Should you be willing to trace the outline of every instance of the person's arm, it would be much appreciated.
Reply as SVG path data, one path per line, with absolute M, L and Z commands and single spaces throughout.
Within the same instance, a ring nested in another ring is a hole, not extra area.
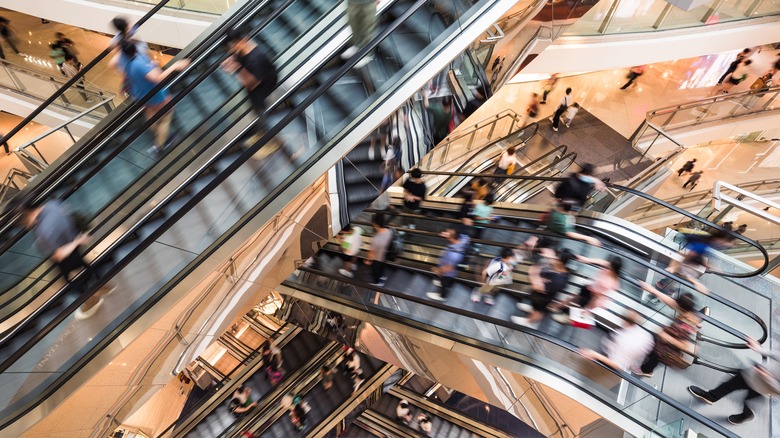
M 170 67 L 164 70 L 156 67 L 151 70 L 145 75 L 147 80 L 156 84 L 158 84 L 174 72 L 179 71 L 187 67 L 191 62 L 187 59 L 183 59 L 173 63 Z
M 529 279 L 532 289 L 536 291 L 543 292 L 545 291 L 545 285 L 544 280 L 541 276 L 541 267 L 534 265 L 529 268 Z
M 566 236 L 573 239 L 583 241 L 591 245 L 600 247 L 601 243 L 599 240 L 589 236 L 575 232 L 566 232 L 565 235 Z
M 597 361 L 602 363 L 613 369 L 620 370 L 621 368 L 619 364 L 608 357 L 602 354 L 592 350 L 586 349 L 578 349 L 578 353 L 585 358 L 593 361 Z
M 674 299 L 645 282 L 640 280 L 640 285 L 642 289 L 651 294 L 657 298 L 661 301 L 667 306 L 676 310 L 677 308 L 677 303 Z
M 606 268 L 610 268 L 610 264 L 608 261 L 601 259 L 593 258 L 589 258 L 584 256 L 578 255 L 574 256 L 579 262 L 587 264 L 591 264 L 599 266 Z
M 683 340 L 677 339 L 671 336 L 664 331 L 658 333 L 658 338 L 680 350 L 692 355 L 695 355 L 695 347 L 693 343 L 689 340 Z
M 85 243 L 89 240 L 89 236 L 85 234 L 79 234 L 74 240 L 56 249 L 53 253 L 51 257 L 54 261 L 58 263 L 62 261 L 75 251 L 79 246 Z
M 429 99 L 430 91 L 426 89 L 425 91 L 424 89 L 422 93 L 423 97 L 423 105 L 425 109 L 427 109 L 431 106 L 430 105 Z

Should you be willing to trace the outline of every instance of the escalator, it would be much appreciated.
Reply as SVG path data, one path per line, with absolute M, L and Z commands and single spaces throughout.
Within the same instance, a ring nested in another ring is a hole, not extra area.
M 440 2 L 398 0 L 387 7 L 381 18 L 379 36 L 350 60 L 341 65 L 336 50 L 318 63 L 270 106 L 265 134 L 255 145 L 243 146 L 255 122 L 249 116 L 250 127 L 233 129 L 236 114 L 219 116 L 222 132 L 210 128 L 192 143 L 199 145 L 216 143 L 216 148 L 192 166 L 190 174 L 172 182 L 169 192 L 147 201 L 144 210 L 132 207 L 129 198 L 119 201 L 128 216 L 119 229 L 110 221 L 95 232 L 95 236 L 110 236 L 99 242 L 103 250 L 92 263 L 103 277 L 92 290 L 110 281 L 119 286 L 96 315 L 86 323 L 76 323 L 71 315 L 88 297 L 58 293 L 35 314 L 35 326 L 25 325 L 6 338 L 0 380 L 7 390 L 0 401 L 3 421 L 1 427 L 7 427 L 26 414 L 41 416 L 50 408 L 40 403 L 56 393 L 59 400 L 87 376 L 80 369 L 109 361 L 120 334 L 130 326 L 139 331 L 186 292 L 186 287 L 176 287 L 184 278 L 206 274 L 216 258 L 222 258 L 249 233 L 268 220 L 328 168 L 353 145 L 466 46 L 512 3 L 493 0 Z M 115 147 L 111 153 L 128 164 L 146 148 L 141 139 L 152 120 L 141 123 L 141 128 L 122 141 L 105 128 L 96 136 Z M 94 201 L 105 202 L 99 195 L 77 194 L 80 189 L 109 182 L 92 178 L 95 167 L 84 169 L 67 201 L 77 212 L 100 212 Z M 202 64 L 199 57 L 179 78 L 188 83 L 183 92 L 190 92 L 219 68 L 218 59 Z M 43 266 L 26 275 L 24 282 L 30 284 L 29 297 L 42 293 Z M 259 22 L 260 33 L 289 9 L 280 6 Z M 439 32 L 431 36 L 431 17 L 448 24 Z M 352 67 L 373 51 L 373 60 L 361 70 Z M 27 240 L 29 250 L 33 244 L 28 234 L 16 233 L 15 241 Z M 170 151 L 160 163 L 159 170 L 173 164 Z M 244 14 L 230 25 L 249 22 L 254 15 Z M 143 184 L 145 190 L 154 192 L 154 176 Z M 193 79 L 189 74 L 204 64 L 206 71 Z M 66 338 L 66 348 L 49 348 Z M 191 94 L 177 94 L 172 106 Z M 142 165 L 133 161 L 133 172 L 141 173 Z M 37 197 L 45 200 L 50 192 L 44 189 Z M 250 110 L 244 104 L 237 113 L 241 116 Z M 80 172 L 63 172 L 62 180 Z M 293 57 L 290 63 L 304 55 L 310 61 L 310 52 Z M 264 156 L 262 160 L 253 160 L 259 150 Z M 83 207 L 75 199 L 92 201 Z M 239 92 L 233 99 L 243 101 L 243 95 Z M 219 35 L 211 43 L 222 41 Z

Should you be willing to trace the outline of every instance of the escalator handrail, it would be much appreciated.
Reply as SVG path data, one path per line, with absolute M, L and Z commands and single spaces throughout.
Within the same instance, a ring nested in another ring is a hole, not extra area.
M 474 157 L 475 157 L 484 151 L 511 136 L 532 126 L 534 127 L 534 133 L 523 143 L 526 143 L 538 133 L 538 124 L 535 122 L 524 126 L 517 130 L 513 131 L 505 136 L 482 146 L 469 157 L 465 162 L 461 163 L 456 170 L 456 172 L 462 171 L 465 166 L 471 163 Z M 535 159 L 526 165 L 522 166 L 515 171 L 518 172 L 523 170 L 536 162 L 550 153 L 562 148 L 564 153 L 566 152 L 568 145 L 560 145 L 555 147 L 554 147 L 552 151 L 549 151 L 542 156 Z M 430 194 L 438 193 L 447 182 L 446 180 L 440 183 L 437 187 L 429 192 Z M 496 154 L 496 156 L 501 154 L 502 150 Z
M 508 329 L 522 332 L 526 334 L 557 346 L 574 353 L 578 351 L 579 347 L 543 332 L 534 329 L 508 322 L 498 318 L 473 312 L 457 307 L 452 307 L 442 303 L 401 293 L 384 287 L 370 286 L 371 290 L 418 304 L 426 307 L 430 307 L 469 318 L 476 319 Z M 725 436 L 736 437 L 732 432 L 692 409 L 687 405 L 680 402 L 629 373 L 613 369 L 600 362 L 596 362 L 599 366 L 634 385 L 661 401 Z M 300 266 L 299 270 L 340 282 L 359 287 L 366 287 L 364 283 L 358 280 L 342 276 L 319 271 Z M 371 309 L 382 317 L 398 321 L 398 316 L 379 307 Z M 294 289 L 301 289 L 301 284 L 286 280 L 281 284 Z M 596 398 L 600 398 L 594 392 L 581 388 Z M 310 290 L 322 295 L 322 291 L 306 287 Z M 439 332 L 439 336 L 455 338 Z M 332 301 L 339 297 L 327 295 Z M 349 300 L 339 298 L 337 302 L 347 301 Z M 623 410 L 617 410 L 627 416 Z M 364 312 L 367 308 L 361 308 Z M 541 366 L 537 368 L 544 370 Z
M 198 64 L 194 63 L 178 74 L 172 74 L 159 83 L 141 99 L 135 100 L 111 112 L 109 122 L 95 135 L 90 137 L 61 163 L 50 171 L 36 178 L 36 185 L 23 195 L 25 199 L 39 201 L 53 190 L 53 186 L 57 186 L 57 182 L 62 181 L 78 169 L 77 163 L 84 161 L 93 152 L 110 140 L 113 133 L 130 119 L 133 112 L 139 114 L 144 104 L 161 90 L 185 75 Z M 188 92 L 183 91 L 178 93 L 158 112 L 143 122 L 140 128 L 131 135 L 106 158 L 99 163 L 86 175 L 81 178 L 79 183 L 70 188 L 69 194 L 83 183 L 84 178 L 89 178 L 123 150 L 133 141 L 147 130 L 168 111 L 172 109 Z M 218 42 L 223 36 L 222 28 L 217 30 L 199 43 L 186 55 L 193 57 L 205 56 L 218 48 Z M 232 26 L 243 19 L 244 12 L 271 0 L 252 0 L 243 4 L 234 14 L 221 24 L 225 26 Z M 0 228 L 0 234 L 7 232 L 16 222 L 12 216 L 16 216 L 17 212 L 7 207 L 1 215 L 3 224 Z M 0 248 L 0 252 L 4 252 L 24 233 L 17 233 L 14 237 L 5 241 Z M 30 115 L 44 110 L 45 102 Z M 191 89 L 194 83 L 184 87 L 185 91 Z M 171 0 L 166 0 L 157 5 L 163 5 Z M 181 51 L 177 56 L 184 56 L 185 51 Z M 205 77 L 198 79 L 205 80 Z
M 734 93 L 724 94 L 720 94 L 713 96 L 685 102 L 680 104 L 663 107 L 651 110 L 646 113 L 646 121 L 649 123 L 654 116 L 666 115 L 681 110 L 688 109 L 703 105 L 734 100 L 741 97 L 759 94 L 765 94 L 775 92 L 780 92 L 780 85 L 775 85 L 771 87 L 754 90 L 750 89 Z
M 535 175 L 552 170 L 557 173 L 555 176 L 561 175 L 563 173 L 574 163 L 577 157 L 577 152 L 571 152 L 569 153 L 555 158 L 553 162 L 548 164 L 543 168 L 538 171 Z M 506 198 L 516 195 L 519 190 L 523 190 L 524 185 L 520 183 L 515 183 L 515 185 L 507 190 L 502 196 L 503 202 L 516 202 L 515 198 L 511 200 L 506 200 Z M 562 170 L 555 167 L 565 160 L 568 160 L 568 165 L 567 163 Z M 544 184 L 543 182 L 537 182 L 537 185 Z
M 81 176 L 79 182 L 70 186 L 63 196 L 65 198 L 72 194 L 100 170 L 121 153 L 137 138 L 145 133 L 152 124 L 170 110 L 216 70 L 220 64 L 216 62 L 198 75 L 194 81 L 186 86 L 166 104 L 164 108 L 148 119 L 107 156 L 103 160 Z M 258 32 L 296 0 L 287 0 L 281 7 L 267 17 L 254 31 Z M 6 240 L 0 248 L 0 252 L 6 251 L 28 231 L 23 231 L 15 234 L 11 239 Z M 92 143 L 110 139 L 110 130 L 105 130 L 89 140 Z M 38 196 L 46 196 L 58 186 L 55 184 L 51 184 L 41 190 Z M 245 19 L 241 14 L 236 14 L 224 24 L 232 26 L 235 22 Z M 22 290 L 14 297 L 0 305 L 1 308 L 7 303 L 13 301 L 26 291 Z M 151 92 L 138 102 L 144 102 L 154 96 L 155 92 Z M 112 217 L 106 216 L 94 229 L 108 222 Z M 64 170 L 74 173 L 79 167 L 75 167 Z M 123 203 L 122 208 L 134 199 L 128 198 Z M 144 184 L 145 188 L 152 184 L 153 180 L 149 180 Z M 4 336 L 0 343 L 4 342 L 8 336 Z M 51 271 L 55 267 L 51 266 L 47 271 Z M 67 179 L 67 173 L 61 177 Z M 12 221 L 5 225 L 10 226 Z M 58 165 L 58 169 L 64 167 Z M 35 281 L 29 285 L 35 285 Z M 0 228 L 0 233 L 4 232 Z M 236 94 L 240 93 L 239 89 Z M 15 326 L 14 330 L 18 330 Z
M 724 228 L 720 225 L 675 206 L 653 196 L 637 190 L 621 185 L 613 183 L 605 183 L 608 188 L 624 192 L 643 198 L 648 201 L 661 205 L 668 208 L 678 214 L 685 216 L 694 221 L 700 222 L 710 228 L 727 233 L 734 238 L 754 247 L 762 254 L 764 260 L 762 266 L 756 270 L 745 273 L 726 273 L 714 271 L 707 271 L 712 273 L 726 277 L 735 278 L 747 278 L 763 274 L 767 270 L 769 263 L 769 256 L 766 250 L 760 245 L 753 240 L 739 234 L 734 233 Z M 566 179 L 562 177 L 549 177 L 506 175 L 499 175 L 476 173 L 464 173 L 422 170 L 420 170 L 424 174 L 447 176 L 459 176 L 463 177 L 486 176 L 499 179 L 522 179 L 552 182 L 560 182 Z
M 0 363 L 0 373 L 5 372 L 34 345 L 43 338 L 78 308 L 98 289 L 103 286 L 188 212 L 192 207 L 201 201 L 271 139 L 281 132 L 284 127 L 303 113 L 305 109 L 321 96 L 346 74 L 365 56 L 374 49 L 418 10 L 428 3 L 428 0 L 416 0 L 408 9 L 397 17 L 387 28 L 382 31 L 368 44 L 361 49 L 318 88 L 310 94 L 289 113 L 272 127 L 268 129 L 260 140 L 251 147 L 246 149 L 237 159 L 213 178 L 156 229 L 152 232 L 106 273 L 93 286 L 92 291 L 82 294 L 56 317 L 48 323 L 26 343 Z M 60 386 L 63 379 L 67 380 L 75 373 L 82 369 L 91 358 L 104 348 L 109 339 L 118 336 L 119 328 L 115 328 L 110 336 L 105 337 L 66 371 L 45 391 L 39 393 L 35 401 L 28 402 L 25 408 L 8 418 L 0 426 L 0 430 L 26 413 Z M 153 305 L 158 301 L 163 293 L 159 291 L 123 321 L 124 327 L 139 318 Z M 236 231 L 236 224 L 192 262 L 199 260 L 220 246 L 221 241 L 231 237 Z M 235 146 L 254 126 L 258 121 L 257 117 L 227 144 L 223 151 Z M 216 161 L 222 154 L 214 157 L 183 183 L 179 187 L 186 186 Z M 277 196 L 283 185 L 279 185 L 256 208 L 261 208 Z M 161 202 L 155 209 L 139 221 L 143 221 L 156 213 L 166 202 Z M 299 167 L 298 171 L 307 170 L 312 164 L 311 158 L 306 165 Z M 277 101 L 268 108 L 269 112 L 282 103 Z M 414 66 L 419 70 L 425 63 Z M 176 278 L 186 274 L 179 273 Z

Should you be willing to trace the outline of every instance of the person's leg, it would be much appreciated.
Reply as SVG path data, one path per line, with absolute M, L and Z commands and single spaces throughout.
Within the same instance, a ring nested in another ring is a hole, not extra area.
M 636 77 L 637 76 L 633 73 L 629 73 L 628 78 L 628 80 L 620 89 L 624 90 L 628 88 L 634 81 Z
M 450 289 L 454 282 L 454 277 L 444 276 L 446 277 L 440 277 L 441 286 L 439 288 L 438 292 L 440 296 L 444 299 L 446 299 L 449 293 Z
M 554 114 L 552 123 L 552 127 L 557 130 L 559 126 L 560 122 L 560 118 L 563 113 L 564 109 L 559 108 Z
M 9 146 L 7 142 L 4 142 L 3 145 L 3 147 L 5 151 L 6 155 L 10 155 L 10 150 Z
M 651 375 L 653 374 L 654 370 L 660 362 L 660 358 L 654 349 L 645 359 L 641 365 L 640 369 L 642 373 L 646 374 Z
M 542 99 L 540 102 L 540 103 L 545 104 L 547 99 L 548 94 L 551 92 L 551 89 L 548 89 L 544 90 Z
M 85 102 L 89 102 L 90 100 L 89 96 L 84 92 L 85 88 L 83 85 L 83 81 L 79 81 L 76 85 L 77 88 L 79 93 L 84 100 Z
M 17 55 L 21 54 L 20 53 L 20 52 L 13 42 L 13 38 L 7 37 L 4 38 L 8 44 Z
M 375 2 L 360 3 L 348 1 L 347 6 L 348 23 L 352 31 L 352 35 L 351 42 L 352 46 L 359 50 L 367 45 L 374 36 L 376 28 L 376 6 Z
M 714 389 L 709 391 L 709 393 L 715 401 L 716 401 L 726 396 L 732 392 L 745 389 L 750 389 L 742 376 L 741 372 L 735 375 L 729 379 L 723 382 L 717 387 Z

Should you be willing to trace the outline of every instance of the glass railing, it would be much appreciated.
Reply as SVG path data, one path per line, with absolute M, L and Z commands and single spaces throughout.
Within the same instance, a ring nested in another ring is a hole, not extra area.
M 283 282 L 283 286 L 327 299 L 368 314 L 388 317 L 395 321 L 400 318 L 410 328 L 438 335 L 515 360 L 551 375 L 611 408 L 612 412 L 636 427 L 648 431 L 656 430 L 659 426 L 683 419 L 690 429 L 707 436 L 738 436 L 652 386 L 626 373 L 610 369 L 600 364 L 587 362 L 577 353 L 578 346 L 532 329 L 522 328 L 502 320 L 408 295 L 384 288 L 369 287 L 349 279 L 303 268 L 299 278 L 292 277 Z M 611 372 L 628 383 L 625 399 L 622 399 L 614 380 L 606 384 L 593 379 L 593 374 Z M 373 317 L 374 323 L 382 324 Z M 317 287 L 309 286 L 316 283 Z
M 393 109 L 390 98 L 407 99 L 397 96 L 399 92 L 412 92 L 410 81 L 418 88 L 428 79 L 432 65 L 446 66 L 446 51 L 453 46 L 465 48 L 490 15 L 507 6 L 499 0 L 482 0 L 477 2 L 399 1 L 394 4 L 394 20 L 366 47 L 334 72 L 322 65 L 310 75 L 323 74 L 322 81 L 312 90 L 310 81 L 290 91 L 288 97 L 272 104 L 268 110 L 274 123 L 257 142 L 247 149 L 240 147 L 252 134 L 253 125 L 233 136 L 193 174 L 177 185 L 176 191 L 163 198 L 136 223 L 104 243 L 109 249 L 92 263 L 106 274 L 94 288 L 115 278 L 120 290 L 112 294 L 122 298 L 122 306 L 102 306 L 99 319 L 81 327 L 92 333 L 81 332 L 67 350 L 61 349 L 40 368 L 35 368 L 41 356 L 74 321 L 71 313 L 88 298 L 89 293 L 79 297 L 3 362 L 0 386 L 10 390 L 0 401 L 5 426 L 55 391 L 64 391 L 63 385 L 79 371 L 80 367 L 109 345 L 127 327 L 136 321 L 218 250 L 226 250 L 225 243 L 251 222 L 276 213 L 275 207 L 286 204 L 301 186 L 308 185 L 343 154 L 328 154 L 358 123 L 368 124 L 386 117 Z M 374 57 L 369 66 L 373 88 L 362 100 L 352 94 L 344 100 L 344 90 L 333 86 L 354 70 L 354 66 L 374 50 L 397 54 L 401 47 L 409 51 L 404 57 Z M 250 159 L 275 137 L 290 154 L 286 162 L 279 153 L 272 156 L 273 164 L 258 170 L 258 161 Z M 416 45 L 398 46 L 391 41 L 411 35 L 413 29 L 424 31 Z M 445 6 L 450 21 L 441 22 L 440 10 Z M 176 224 L 186 224 L 186 242 L 180 239 L 182 229 Z M 123 279 L 122 272 L 145 272 Z M 204 216 L 198 205 L 207 206 L 211 213 Z M 375 108 L 384 104 L 386 113 L 382 116 Z M 290 109 L 286 102 L 294 97 L 296 104 Z M 326 119 L 312 119 L 314 114 L 325 115 Z M 319 129 L 306 130 L 314 122 Z M 202 231 L 194 232 L 195 223 Z
M 218 16 L 224 13 L 234 5 L 247 0 L 170 0 L 165 6 L 166 9 L 189 11 L 209 14 Z M 155 5 L 159 4 L 161 0 L 121 0 L 122 2 L 135 3 L 147 5 Z
M 704 26 L 771 16 L 780 14 L 780 5 L 771 0 L 756 0 L 752 1 L 734 0 L 711 0 L 704 2 L 697 2 L 698 6 L 687 11 L 663 0 L 628 1 L 624 0 L 607 0 L 599 2 L 587 13 L 568 29 L 564 36 L 604 35 L 661 31 Z

